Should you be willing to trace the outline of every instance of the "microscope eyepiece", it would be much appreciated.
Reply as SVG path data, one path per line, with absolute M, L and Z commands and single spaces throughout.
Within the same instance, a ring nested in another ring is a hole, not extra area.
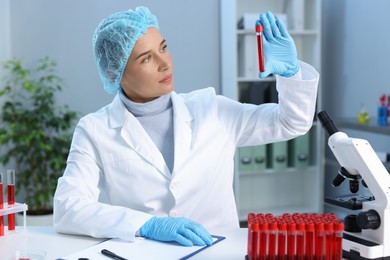
M 318 113 L 317 116 L 323 127 L 328 133 L 329 135 L 330 136 L 339 131 L 335 125 L 334 124 L 332 120 L 329 116 L 326 111 L 322 111 Z

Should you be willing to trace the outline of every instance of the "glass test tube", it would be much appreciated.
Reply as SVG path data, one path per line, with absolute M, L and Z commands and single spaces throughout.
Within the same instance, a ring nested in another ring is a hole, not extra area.
M 337 259 L 342 259 L 342 241 L 344 228 L 344 224 L 342 221 L 338 221 L 334 223 L 334 259 L 339 260 Z
M 7 191 L 8 205 L 12 205 L 15 204 L 15 170 L 7 170 L 7 183 L 8 181 L 7 187 Z M 15 230 L 15 214 L 13 213 L 8 215 L 8 230 Z
M 1 211 L 4 207 L 3 192 L 3 174 L 4 173 L 0 172 L 0 209 Z M 4 236 L 4 218 L 2 214 L 0 217 L 0 236 Z
M 287 240 L 287 223 L 281 218 L 277 218 L 278 226 L 278 241 L 277 239 L 278 247 L 278 259 L 280 260 L 284 260 L 286 259 L 287 251 L 287 244 L 286 246 Z
M 259 224 L 255 215 L 250 213 L 249 215 L 248 213 L 248 243 L 247 254 L 249 259 L 252 260 L 258 259 L 258 252 L 259 232 Z
M 265 219 L 260 222 L 260 245 L 259 250 L 260 260 L 266 260 L 267 258 L 268 237 L 268 224 Z
M 324 224 L 321 219 L 320 221 L 318 218 L 315 223 L 315 259 L 317 260 L 321 260 L 325 259 L 325 245 L 324 228 Z
M 315 256 L 314 245 L 314 232 L 315 228 L 314 224 L 311 219 L 305 219 L 306 231 L 305 245 L 305 249 L 306 259 L 309 260 L 313 260 Z
M 305 258 L 305 224 L 302 220 L 298 221 L 297 219 L 296 228 L 296 260 L 304 260 Z
M 334 253 L 334 241 L 333 226 L 333 222 L 328 221 L 330 220 L 325 220 L 325 238 L 326 258 L 324 259 L 328 260 L 332 260 L 333 255 Z
M 254 215 L 253 213 L 249 213 L 247 216 L 248 228 L 248 235 L 247 252 L 247 256 L 250 260 L 252 249 L 252 232 L 253 216 Z
M 274 220 L 270 220 L 268 228 L 269 228 L 268 243 L 268 260 L 276 260 L 277 258 L 277 241 L 278 229 L 278 225 L 276 221 Z
M 290 260 L 295 260 L 296 250 L 296 224 L 295 224 L 292 219 L 291 221 L 287 221 L 287 259 Z
M 256 34 L 258 50 L 258 58 L 259 70 L 260 72 L 264 72 L 265 71 L 264 66 L 264 56 L 263 41 L 262 36 L 263 32 L 263 28 L 261 25 L 257 24 L 256 25 Z

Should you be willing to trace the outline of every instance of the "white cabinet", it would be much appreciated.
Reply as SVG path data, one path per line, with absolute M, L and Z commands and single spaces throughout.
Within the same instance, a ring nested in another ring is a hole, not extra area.
M 236 100 L 248 102 L 247 98 L 256 97 L 253 101 L 258 103 L 269 101 L 269 94 L 264 94 L 264 98 L 258 98 L 257 93 L 264 93 L 275 84 L 275 77 L 259 79 L 257 69 L 257 51 L 253 16 L 261 12 L 271 11 L 280 19 L 284 20 L 297 48 L 299 59 L 313 65 L 320 73 L 321 55 L 320 10 L 321 4 L 320 0 L 220 0 L 221 34 L 221 72 L 222 94 Z M 240 220 L 245 221 L 248 212 L 269 212 L 275 214 L 290 212 L 323 212 L 323 162 L 322 158 L 323 144 L 322 139 L 323 132 L 320 124 L 314 119 L 314 123 L 305 143 L 309 150 L 309 163 L 302 166 L 294 162 L 293 153 L 294 148 L 300 141 L 294 140 L 284 144 L 277 148 L 272 145 L 265 147 L 254 147 L 247 149 L 238 149 L 236 156 L 235 192 Z M 274 156 L 276 149 L 288 149 L 286 155 L 289 159 L 283 167 L 277 167 L 271 163 L 269 157 Z M 264 166 L 260 165 L 263 161 L 259 154 L 265 153 L 268 163 Z M 321 90 L 318 93 L 317 111 L 320 111 Z M 249 27 L 244 25 L 241 29 L 240 21 L 245 15 L 244 24 L 249 22 Z

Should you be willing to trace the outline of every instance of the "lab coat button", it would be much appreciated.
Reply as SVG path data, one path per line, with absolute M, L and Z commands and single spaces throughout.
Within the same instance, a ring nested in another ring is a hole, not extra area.
M 170 213 L 171 218 L 172 217 L 176 217 L 180 215 L 179 214 L 178 211 L 174 210 L 173 209 Z
M 178 187 L 179 183 L 179 181 L 172 181 L 171 185 L 170 186 L 171 189 L 176 189 Z

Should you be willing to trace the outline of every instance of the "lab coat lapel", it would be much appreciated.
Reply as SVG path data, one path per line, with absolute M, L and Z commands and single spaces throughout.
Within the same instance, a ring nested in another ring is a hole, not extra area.
M 179 96 L 173 91 L 171 96 L 172 100 L 174 117 L 174 166 L 172 175 L 175 175 L 176 171 L 180 171 L 179 170 L 182 164 L 186 162 L 186 158 L 189 151 L 191 149 L 193 129 L 193 118 L 190 113 L 180 96 Z
M 121 127 L 121 136 L 129 146 L 143 158 L 150 163 L 155 167 L 163 174 L 167 177 L 171 179 L 171 174 L 169 170 L 161 153 L 156 146 L 137 119 L 130 113 L 128 112 L 120 98 L 118 94 L 115 98 L 109 111 L 110 125 L 112 127 Z

